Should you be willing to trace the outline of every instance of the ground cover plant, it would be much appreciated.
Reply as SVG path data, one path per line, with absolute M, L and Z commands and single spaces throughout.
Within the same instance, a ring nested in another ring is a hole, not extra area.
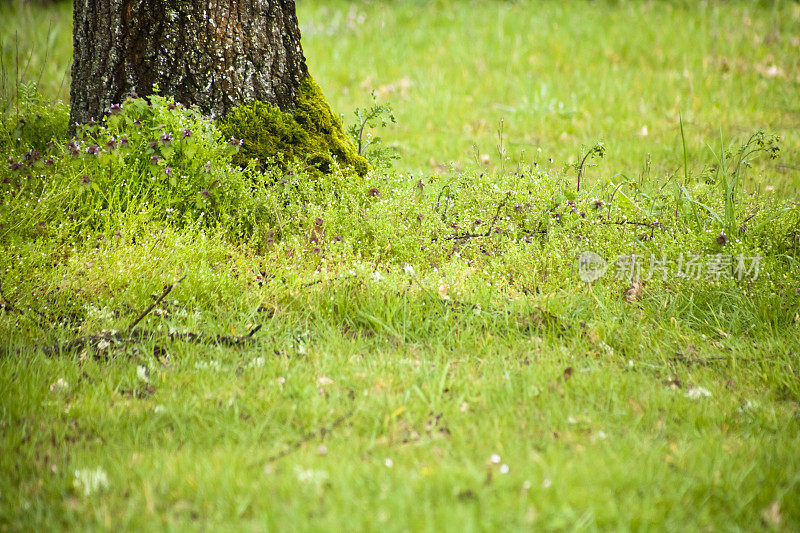
M 161 95 L 124 101 L 104 120 L 67 137 L 63 75 L 70 61 L 70 6 L 2 5 L 3 112 L 0 222 L 0 529 L 143 529 L 320 530 L 652 529 L 795 530 L 800 522 L 800 360 L 798 156 L 800 11 L 796 3 L 547 3 L 480 2 L 303 2 L 298 5 L 306 53 L 317 81 L 373 168 L 364 178 L 312 172 L 300 161 L 270 168 L 241 161 L 241 148 L 213 122 Z

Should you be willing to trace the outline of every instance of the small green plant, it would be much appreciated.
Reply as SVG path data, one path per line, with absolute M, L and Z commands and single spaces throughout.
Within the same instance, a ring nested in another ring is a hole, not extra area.
M 35 83 L 20 83 L 15 96 L 11 99 L 3 97 L 0 102 L 2 127 L 0 131 L 0 150 L 7 152 L 32 149 L 41 151 L 45 149 L 48 142 L 65 140 L 67 136 L 67 128 L 69 117 L 69 110 L 67 105 L 61 101 L 51 102 L 44 97 Z
M 733 153 L 725 150 L 723 138 L 720 134 L 720 152 L 717 156 L 718 166 L 716 170 L 718 186 L 723 194 L 724 204 L 723 230 L 729 235 L 740 234 L 740 221 L 737 215 L 739 199 L 742 193 L 740 183 L 744 170 L 750 166 L 753 158 L 760 154 L 765 154 L 771 159 L 777 158 L 780 152 L 779 140 L 777 136 L 768 134 L 760 130 L 754 133 Z
M 577 183 L 576 192 L 580 192 L 581 188 L 581 181 L 585 171 L 585 167 L 590 160 L 594 158 L 603 159 L 606 150 L 603 141 L 598 141 L 592 147 L 581 146 L 580 153 L 577 161 L 571 165 L 577 173 Z
M 149 212 L 154 218 L 168 220 L 176 224 L 229 225 L 243 230 L 257 201 L 250 192 L 252 181 L 230 164 L 231 157 L 239 148 L 239 139 L 224 140 L 213 122 L 193 109 L 188 109 L 156 93 L 147 99 L 131 97 L 124 102 L 111 106 L 106 117 L 99 122 L 78 126 L 76 138 L 51 140 L 41 147 L 41 142 L 52 137 L 50 128 L 42 128 L 18 140 L 1 173 L 0 195 L 4 220 L 11 222 L 5 229 L 17 228 L 24 233 L 36 235 L 56 231 L 65 231 L 69 234 L 111 230 L 113 219 L 136 212 Z M 19 119 L 26 128 L 35 121 L 26 115 Z M 55 134 L 63 134 L 63 130 L 52 130 Z
M 397 148 L 390 146 L 384 146 L 382 138 L 374 135 L 370 130 L 379 127 L 385 127 L 396 121 L 390 104 L 378 104 L 374 90 L 372 93 L 373 105 L 366 109 L 356 108 L 354 112 L 356 122 L 350 125 L 347 131 L 356 146 L 357 153 L 365 157 L 375 168 L 390 168 L 393 160 L 398 159 Z
M 750 166 L 754 158 L 760 154 L 765 154 L 772 159 L 777 158 L 780 152 L 779 138 L 760 130 L 755 132 L 734 152 L 725 148 L 724 141 L 720 139 L 721 146 L 719 155 L 711 149 L 717 163 L 707 171 L 705 182 L 693 190 L 687 184 L 690 177 L 688 172 L 684 145 L 684 183 L 676 185 L 675 215 L 686 202 L 690 205 L 692 218 L 697 231 L 702 231 L 704 226 L 701 213 L 705 213 L 714 223 L 717 243 L 724 246 L 733 235 L 744 238 L 747 232 L 747 223 L 757 215 L 758 211 L 748 214 L 744 213 L 741 199 L 742 195 L 742 187 L 741 182 L 744 170 Z M 761 220 L 757 227 L 762 230 L 767 222 Z M 781 210 L 771 210 L 770 214 L 777 215 Z M 719 195 L 720 203 L 713 198 L 714 194 Z

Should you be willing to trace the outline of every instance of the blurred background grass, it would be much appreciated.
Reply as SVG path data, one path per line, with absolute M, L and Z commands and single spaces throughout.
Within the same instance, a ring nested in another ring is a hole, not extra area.
M 400 170 L 422 174 L 453 169 L 512 169 L 521 160 L 559 167 L 578 158 L 581 146 L 604 140 L 608 157 L 587 174 L 589 179 L 618 174 L 636 176 L 650 172 L 659 178 L 682 172 L 683 156 L 679 122 L 682 116 L 692 170 L 696 174 L 714 163 L 722 138 L 726 147 L 738 143 L 759 127 L 781 135 L 783 151 L 779 160 L 758 162 L 751 176 L 788 194 L 797 194 L 800 177 L 800 4 L 793 2 L 636 2 L 364 1 L 360 2 L 300 0 L 297 4 L 306 56 L 312 73 L 345 123 L 352 122 L 352 110 L 370 105 L 372 92 L 393 106 L 399 124 L 382 133 L 384 141 L 401 148 Z M 41 5 L 17 1 L 0 5 L 4 95 L 13 90 L 16 80 L 37 81 L 48 97 L 68 99 L 71 52 L 71 3 Z

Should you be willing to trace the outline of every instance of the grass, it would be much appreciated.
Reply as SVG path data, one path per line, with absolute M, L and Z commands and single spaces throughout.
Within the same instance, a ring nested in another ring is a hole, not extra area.
M 800 369 L 800 304 L 797 105 L 800 10 L 796 4 L 576 3 L 359 3 L 303 1 L 297 7 L 311 71 L 347 123 L 352 108 L 370 106 L 370 91 L 392 106 L 398 124 L 370 132 L 401 149 L 394 169 L 371 173 L 364 181 L 324 178 L 311 187 L 302 171 L 283 178 L 288 184 L 243 195 L 229 189 L 261 175 L 226 166 L 231 150 L 213 141 L 212 126 L 194 125 L 191 142 L 160 147 L 162 168 L 138 160 L 137 149 L 73 158 L 58 135 L 49 168 L 23 157 L 33 142 L 45 143 L 62 114 L 59 76 L 69 64 L 69 6 L 2 6 L 4 132 L 16 129 L 17 111 L 41 128 L 1 144 L 22 170 L 4 169 L 0 213 L 0 530 L 151 529 L 278 530 L 681 530 L 796 530 L 800 521 Z M 210 177 L 177 161 L 189 148 L 213 161 L 214 209 L 188 199 Z M 678 276 L 678 264 L 691 256 L 732 261 L 718 278 Z M 142 194 L 136 176 L 161 176 L 164 164 L 171 164 L 188 200 L 177 206 L 168 180 Z M 590 249 L 611 263 L 607 274 L 591 284 L 581 281 L 577 257 Z M 624 277 L 614 259 L 632 254 L 643 262 L 641 284 Z M 147 109 L 170 129 L 188 119 L 162 102 Z M 579 160 L 602 138 L 606 158 L 591 158 L 577 193 Z M 759 275 L 734 276 L 739 258 L 761 257 Z M 654 258 L 668 259 L 668 276 L 648 275 Z M 779 135 L 780 159 L 768 158 L 776 139 L 752 133 L 762 129 Z M 108 190 L 129 200 L 125 211 L 106 203 Z M 251 342 L 225 345 L 258 327 Z M 119 131 L 92 130 L 103 142 Z M 146 146 L 148 139 L 137 133 L 130 145 Z M 16 83 L 38 81 L 38 93 Z

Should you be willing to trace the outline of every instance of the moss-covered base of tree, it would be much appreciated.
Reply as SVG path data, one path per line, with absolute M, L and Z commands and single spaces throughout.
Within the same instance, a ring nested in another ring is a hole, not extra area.
M 370 168 L 367 161 L 357 154 L 355 147 L 346 136 L 339 119 L 333 113 L 320 88 L 310 76 L 306 75 L 301 82 L 297 95 L 295 108 L 287 113 L 268 103 L 256 101 L 241 105 L 219 120 L 219 126 L 224 134 L 243 140 L 242 148 L 234 157 L 234 162 L 243 166 L 253 159 L 257 160 L 263 170 L 276 167 L 285 169 L 290 162 L 299 161 L 312 172 L 332 173 L 337 167 L 346 175 L 364 176 Z

